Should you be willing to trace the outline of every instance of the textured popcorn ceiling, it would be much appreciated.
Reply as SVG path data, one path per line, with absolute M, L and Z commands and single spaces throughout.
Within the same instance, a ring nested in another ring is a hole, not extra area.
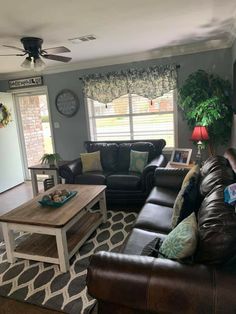
M 164 0 L 85 0 L 42 0 L 37 2 L 30 0 L 9 0 L 2 3 L 0 13 L 0 45 L 5 44 L 21 47 L 20 38 L 24 36 L 40 37 L 44 39 L 44 48 L 63 45 L 71 49 L 71 53 L 63 55 L 72 57 L 72 61 L 68 64 L 64 64 L 54 61 L 46 60 L 47 68 L 43 73 L 55 72 L 61 70 L 91 67 L 116 63 L 127 62 L 188 53 L 226 47 L 230 46 L 235 36 L 235 18 L 236 0 Z M 0 75 L 22 71 L 20 65 L 25 57 L 0 57 Z M 75 45 L 68 41 L 69 38 L 79 37 L 90 34 L 95 34 L 97 40 L 82 43 Z M 14 53 L 14 50 L 0 46 L 0 54 Z

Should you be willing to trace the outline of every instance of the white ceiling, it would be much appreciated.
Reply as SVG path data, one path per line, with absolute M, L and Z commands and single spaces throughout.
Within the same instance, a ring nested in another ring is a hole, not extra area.
M 72 52 L 63 55 L 72 57 L 72 61 L 68 65 L 46 59 L 47 69 L 42 73 L 47 73 L 75 69 L 155 58 L 161 56 L 167 56 L 211 49 L 229 47 L 235 37 L 235 26 L 236 0 L 230 0 L 134 0 L 44 0 L 38 1 L 26 0 L 7 0 L 1 5 L 0 14 L 0 54 L 15 53 L 15 51 L 9 48 L 2 47 L 3 44 L 21 47 L 20 38 L 30 36 L 43 38 L 44 42 L 43 47 L 46 48 L 63 45 L 69 48 Z M 14 57 L 0 57 L 0 77 L 24 74 L 20 66 L 25 57 Z M 82 43 L 75 45 L 68 41 L 69 38 L 84 36 L 84 35 L 94 34 L 98 40 Z

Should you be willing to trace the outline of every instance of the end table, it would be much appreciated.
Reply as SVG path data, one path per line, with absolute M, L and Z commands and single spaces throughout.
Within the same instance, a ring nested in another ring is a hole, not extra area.
M 179 168 L 190 169 L 196 164 L 192 163 L 191 163 L 187 165 L 182 165 L 181 163 L 181 165 L 170 163 L 172 162 L 168 162 L 166 166 L 166 168 Z
M 41 174 L 51 176 L 53 176 L 54 184 L 55 185 L 57 185 L 59 182 L 59 170 L 57 166 L 52 166 L 48 164 L 38 164 L 27 168 L 30 170 L 32 183 L 33 195 L 34 196 L 35 196 L 39 193 L 38 188 L 38 186 L 37 175 Z

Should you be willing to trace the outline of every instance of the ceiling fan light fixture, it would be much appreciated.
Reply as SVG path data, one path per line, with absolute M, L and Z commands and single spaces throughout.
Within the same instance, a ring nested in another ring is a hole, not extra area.
M 32 61 L 31 57 L 26 57 L 22 64 L 21 63 L 21 67 L 23 67 L 25 69 L 30 70 L 31 68 Z
M 39 57 L 37 58 L 35 58 L 34 61 L 34 70 L 36 71 L 40 71 L 44 69 L 46 65 L 44 61 Z

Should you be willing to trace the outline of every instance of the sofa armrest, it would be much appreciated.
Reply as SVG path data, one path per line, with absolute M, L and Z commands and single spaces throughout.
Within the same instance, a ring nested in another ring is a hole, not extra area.
M 181 187 L 183 180 L 187 173 L 188 173 L 189 169 L 179 168 L 157 168 L 155 171 L 154 178 L 154 182 L 155 186 L 160 187 L 170 188 L 172 189 L 179 190 Z
M 144 169 L 142 175 L 142 182 L 143 190 L 150 192 L 153 187 L 154 183 L 154 175 L 156 168 L 160 167 L 164 167 L 167 163 L 167 161 L 164 155 L 162 154 L 160 154 L 160 155 L 147 164 Z
M 59 173 L 62 178 L 65 178 L 65 182 L 69 184 L 73 184 L 76 176 L 82 173 L 82 166 L 81 159 L 79 158 L 60 166 L 59 169 Z
M 88 292 L 102 303 L 106 302 L 117 306 L 117 308 L 128 308 L 132 309 L 146 313 L 201 313 L 213 313 L 215 289 L 214 282 L 213 269 L 202 265 L 187 265 L 165 259 L 155 258 L 143 256 L 121 254 L 106 252 L 99 252 L 92 256 L 88 271 L 87 280 Z M 122 313 L 122 311 L 118 311 L 115 313 Z

